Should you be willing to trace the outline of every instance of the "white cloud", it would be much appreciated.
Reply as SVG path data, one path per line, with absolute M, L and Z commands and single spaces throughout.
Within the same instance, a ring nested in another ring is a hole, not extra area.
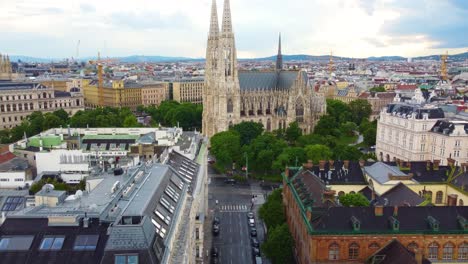
M 106 56 L 122 56 L 134 54 L 199 57 L 205 56 L 206 39 L 209 25 L 211 0 L 132 0 L 103 0 L 99 1 L 83 0 L 66 1 L 60 0 L 1 0 L 0 35 L 10 38 L 2 43 L 1 52 L 5 53 L 47 57 L 70 57 L 75 55 L 77 40 L 81 41 L 80 56 L 95 55 L 99 49 Z M 438 12 L 438 0 L 416 1 L 410 6 L 400 7 L 404 1 L 387 0 L 231 0 L 231 7 L 239 57 L 260 57 L 273 55 L 276 51 L 278 31 L 283 33 L 283 52 L 287 54 L 328 54 L 332 49 L 334 54 L 341 56 L 358 57 L 386 55 L 418 56 L 442 51 L 432 47 L 443 45 L 442 41 L 422 29 L 414 28 L 402 35 L 396 30 L 388 31 L 383 29 L 412 15 L 411 10 L 417 11 L 421 4 L 432 12 Z M 223 0 L 218 0 L 218 15 L 221 22 Z M 449 29 L 453 25 L 446 21 L 460 21 L 454 18 L 444 21 L 443 26 Z M 445 12 L 450 14 L 450 8 L 456 8 L 449 4 L 444 4 Z M 425 13 L 415 12 L 420 15 Z

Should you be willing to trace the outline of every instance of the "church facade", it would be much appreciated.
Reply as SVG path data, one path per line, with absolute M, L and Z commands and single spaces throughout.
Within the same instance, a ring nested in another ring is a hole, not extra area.
M 314 92 L 305 71 L 289 71 L 283 70 L 281 50 L 281 36 L 279 42 L 276 70 L 258 72 L 237 70 L 237 59 L 234 33 L 233 33 L 229 0 L 224 1 L 221 30 L 219 29 L 216 0 L 212 1 L 211 19 L 206 54 L 205 83 L 203 94 L 203 126 L 202 131 L 204 135 L 210 137 L 219 132 L 228 130 L 230 126 L 246 121 L 252 121 L 262 123 L 266 131 L 286 128 L 291 123 L 297 121 L 304 133 L 312 132 L 321 115 L 325 114 L 326 108 L 325 98 L 322 94 Z

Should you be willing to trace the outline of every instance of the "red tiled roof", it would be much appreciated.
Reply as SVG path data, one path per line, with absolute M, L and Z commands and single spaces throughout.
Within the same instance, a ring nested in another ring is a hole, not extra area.
M 415 90 L 417 87 L 417 85 L 413 84 L 398 84 L 396 89 L 399 90 Z
M 0 164 L 1 164 L 10 160 L 11 160 L 17 156 L 10 152 L 3 152 L 5 153 L 0 153 Z

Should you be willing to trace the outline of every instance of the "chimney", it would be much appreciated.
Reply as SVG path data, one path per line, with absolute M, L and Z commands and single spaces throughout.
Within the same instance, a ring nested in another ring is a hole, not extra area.
M 461 163 L 461 168 L 464 173 L 466 173 L 468 170 L 468 163 Z
M 455 164 L 455 160 L 451 158 L 447 158 L 447 165 L 451 167 L 453 167 Z
M 363 159 L 359 160 L 359 164 L 361 168 L 363 168 L 365 164 L 365 160 L 361 160 Z
M 319 163 L 319 167 L 320 171 L 323 171 L 325 169 L 325 165 L 326 161 L 324 160 L 320 160 Z
M 432 169 L 437 170 L 439 169 L 440 161 L 441 160 L 435 160 L 433 161 L 434 163 L 434 168 Z
M 329 160 L 329 170 L 334 170 L 335 169 L 334 164 L 334 160 Z
M 395 204 L 393 212 L 393 216 L 396 217 L 398 216 L 398 206 L 396 205 Z
M 349 165 L 350 161 L 348 160 L 344 160 L 343 163 L 345 169 L 349 169 Z
M 423 249 L 418 249 L 420 248 L 416 249 L 415 250 L 415 259 L 417 264 L 422 264 L 423 258 Z
M 375 216 L 383 216 L 383 206 L 381 205 L 376 205 L 374 208 Z
M 376 199 L 375 192 L 375 191 L 372 187 L 371 194 L 371 201 L 374 201 Z

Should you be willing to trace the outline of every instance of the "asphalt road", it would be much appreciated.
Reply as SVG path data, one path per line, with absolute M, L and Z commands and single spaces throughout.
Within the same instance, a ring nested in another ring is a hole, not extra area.
M 257 204 L 252 207 L 252 195 L 261 190 L 258 183 L 236 184 L 233 185 L 224 183 L 225 178 L 215 174 L 209 170 L 210 176 L 209 195 L 209 207 L 213 215 L 220 218 L 220 229 L 219 236 L 212 236 L 212 247 L 217 247 L 219 251 L 218 263 L 225 264 L 250 264 L 255 262 L 252 253 L 250 230 L 248 224 L 247 213 L 252 209 L 255 214 L 256 227 L 258 234 L 257 239 L 262 243 L 264 236 L 263 228 L 260 220 L 255 212 L 259 205 Z M 209 232 L 213 231 L 210 228 Z

